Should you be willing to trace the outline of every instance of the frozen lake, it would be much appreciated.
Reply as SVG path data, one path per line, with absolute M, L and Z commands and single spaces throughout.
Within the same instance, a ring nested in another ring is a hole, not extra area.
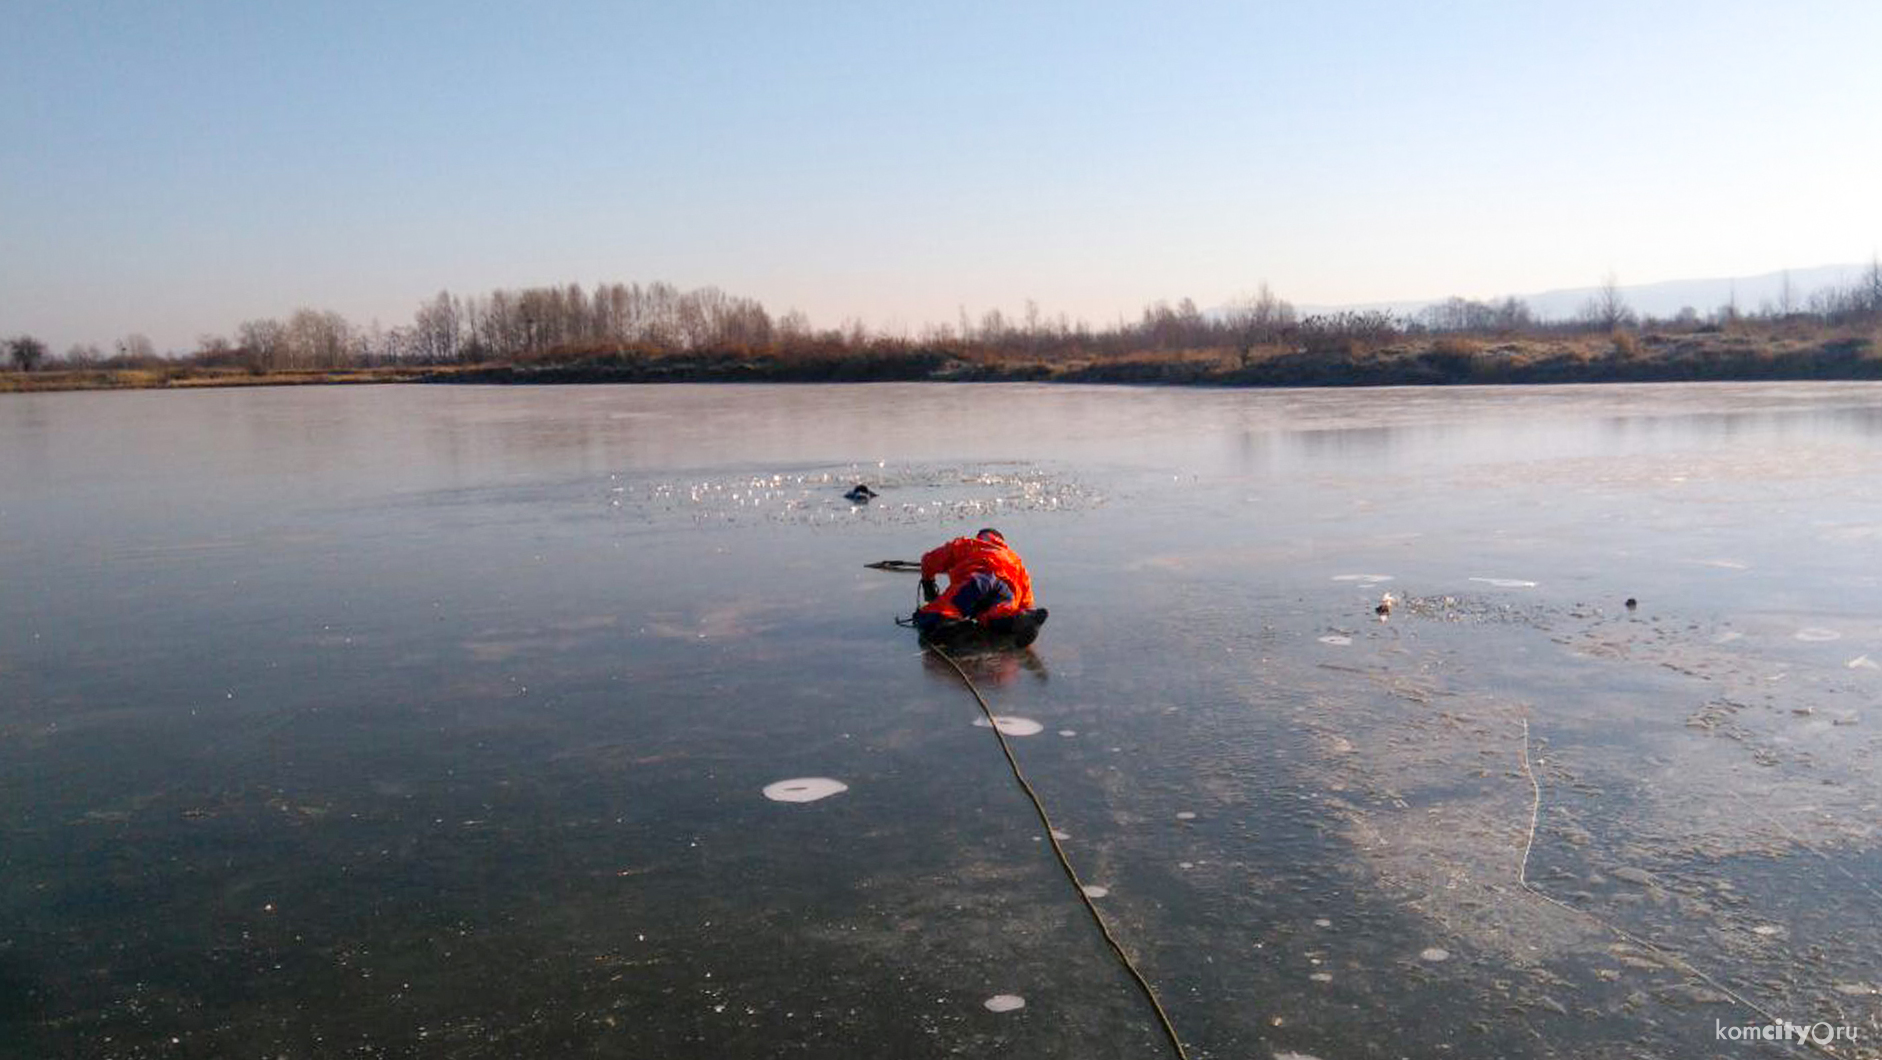
M 1882 677 L 1882 387 L 1857 384 L 1252 391 L 922 384 L 822 386 L 371 387 L 0 395 L 0 1056 L 1142 1057 L 1168 1053 L 1151 1012 L 1102 944 L 959 679 L 891 621 L 913 605 L 914 578 L 864 568 L 994 524 L 1026 558 L 1051 621 L 1032 651 L 966 660 L 995 711 L 1039 723 L 1010 740 L 1104 912 L 1197 1058 L 1790 1056 L 1807 1050 L 1717 1037 L 1775 1017 L 1859 1036 L 1830 1045 L 1836 1056 L 1882 1056 L 1882 791 L 1877 785 Z M 882 495 L 865 508 L 841 498 L 859 480 Z

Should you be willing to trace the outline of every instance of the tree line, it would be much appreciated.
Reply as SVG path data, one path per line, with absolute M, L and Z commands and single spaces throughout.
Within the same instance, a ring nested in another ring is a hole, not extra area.
M 819 330 L 796 309 L 776 317 L 759 301 L 710 287 L 682 290 L 665 282 L 530 287 L 462 297 L 444 290 L 421 304 L 408 325 L 359 327 L 336 312 L 303 307 L 287 317 L 243 321 L 229 335 L 201 335 L 194 350 L 180 358 L 161 357 L 146 335 L 127 335 L 110 352 L 93 345 L 74 346 L 57 359 L 32 335 L 5 340 L 6 357 L 16 369 L 152 367 L 181 364 L 259 372 L 332 370 L 353 367 L 495 363 L 613 354 L 657 356 L 690 353 L 795 355 L 967 351 L 1044 360 L 1207 349 L 1236 351 L 1245 365 L 1258 351 L 1279 349 L 1322 354 L 1349 353 L 1411 336 L 1465 334 L 1517 336 L 1556 332 L 1616 332 L 1639 328 L 1696 330 L 1729 326 L 1748 320 L 1806 320 L 1829 326 L 1882 323 L 1882 261 L 1875 261 L 1852 283 L 1795 297 L 1787 282 L 1779 299 L 1748 312 L 1731 303 L 1703 313 L 1690 307 L 1667 319 L 1646 318 L 1631 308 L 1611 275 L 1573 318 L 1546 322 L 1518 297 L 1483 301 L 1454 297 L 1409 315 L 1360 310 L 1304 315 L 1264 284 L 1219 310 L 1204 311 L 1191 299 L 1152 302 L 1134 319 L 1120 318 L 1104 328 L 1043 311 L 1030 299 L 1018 315 L 994 309 L 898 334 L 873 331 L 857 320 Z

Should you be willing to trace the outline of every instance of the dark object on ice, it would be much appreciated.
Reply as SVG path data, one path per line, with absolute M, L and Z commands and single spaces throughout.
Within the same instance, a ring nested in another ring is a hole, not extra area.
M 845 498 L 856 504 L 866 504 L 872 499 L 879 495 L 864 483 L 859 483 L 844 494 Z
M 969 650 L 1025 649 L 1035 641 L 1050 612 L 1044 608 L 1035 608 L 1015 615 L 988 620 L 984 624 L 976 621 L 925 615 L 916 625 L 921 641 L 952 651 Z
M 1015 648 L 1027 648 L 1036 638 L 1050 614 L 1046 608 L 1033 608 L 1009 617 L 990 619 L 987 624 L 988 631 L 996 636 L 1010 633 Z
M 1637 599 L 1630 597 L 1625 601 L 1624 605 L 1629 612 L 1637 609 L 1638 605 Z

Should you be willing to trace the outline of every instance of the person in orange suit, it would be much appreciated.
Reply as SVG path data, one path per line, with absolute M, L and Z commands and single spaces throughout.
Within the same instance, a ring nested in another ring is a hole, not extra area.
M 994 635 L 1011 636 L 1016 647 L 1031 645 L 1049 613 L 1035 605 L 1029 574 L 1018 554 L 1009 547 L 998 529 L 984 528 L 971 537 L 956 538 L 924 554 L 921 563 L 921 588 L 925 603 L 914 615 L 915 626 L 924 638 L 940 639 L 971 623 Z M 940 590 L 936 578 L 946 572 L 949 583 L 945 592 Z

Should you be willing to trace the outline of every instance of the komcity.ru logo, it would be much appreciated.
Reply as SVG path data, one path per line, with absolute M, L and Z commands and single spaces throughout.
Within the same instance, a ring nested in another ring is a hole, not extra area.
M 1801 1024 L 1782 1019 L 1763 1024 L 1728 1025 L 1715 1019 L 1715 1040 L 1744 1042 L 1757 1041 L 1793 1042 L 1826 1046 L 1839 1042 L 1856 1042 L 1860 1037 L 1860 1029 L 1852 1025 L 1839 1025 L 1823 1021 Z

